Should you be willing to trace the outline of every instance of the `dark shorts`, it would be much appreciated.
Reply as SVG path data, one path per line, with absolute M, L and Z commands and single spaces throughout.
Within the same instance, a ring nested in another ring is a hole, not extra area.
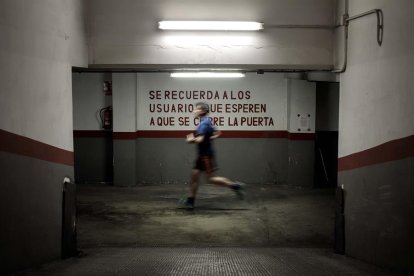
M 210 156 L 199 156 L 196 161 L 195 164 L 194 169 L 198 170 L 203 171 L 208 175 L 212 175 L 215 170 L 217 169 L 214 157 Z

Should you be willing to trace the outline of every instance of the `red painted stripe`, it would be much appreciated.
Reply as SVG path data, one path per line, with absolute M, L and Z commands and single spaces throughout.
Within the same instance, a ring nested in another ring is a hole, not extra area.
M 0 151 L 2 151 L 34 158 L 51 162 L 74 166 L 74 156 L 73 152 L 69 151 L 46 144 L 26 137 L 15 134 L 2 130 L 0 130 Z
M 113 139 L 120 140 L 133 140 L 137 138 L 137 132 L 113 132 Z
M 315 140 L 315 134 L 313 133 L 288 133 L 288 139 L 291 140 Z
M 367 166 L 391 161 L 400 160 L 405 158 L 414 157 L 414 135 L 390 141 L 372 148 L 363 151 L 339 158 L 338 161 L 338 170 L 343 171 L 350 170 Z
M 112 137 L 112 131 L 98 130 L 74 130 L 73 133 L 75 138 L 99 138 Z
M 82 138 L 86 137 L 93 138 L 100 138 L 109 137 L 113 136 L 114 139 L 121 140 L 131 140 L 139 138 L 181 138 L 185 137 L 189 133 L 193 131 L 189 130 L 171 131 L 163 130 L 155 130 L 157 131 L 150 130 L 146 131 L 126 132 L 114 132 L 97 130 L 98 131 L 74 130 L 74 138 Z M 290 133 L 286 131 L 222 131 L 221 138 L 286 138 L 292 140 L 315 140 L 315 133 Z
M 293 140 L 314 140 L 315 136 L 314 133 L 290 133 L 286 131 L 222 131 L 221 138 L 283 138 Z M 158 131 L 146 130 L 148 131 L 126 132 L 114 132 L 113 137 L 114 139 L 125 140 L 131 140 L 139 138 L 183 138 L 189 133 L 193 131 L 189 130 L 172 131 L 156 130 Z
M 185 138 L 187 134 L 191 133 L 192 132 L 191 130 L 187 131 L 183 130 L 185 131 L 137 131 L 136 134 L 136 138 Z
M 219 137 L 226 138 L 287 138 L 288 136 L 288 132 L 286 131 L 222 131 L 222 135 Z

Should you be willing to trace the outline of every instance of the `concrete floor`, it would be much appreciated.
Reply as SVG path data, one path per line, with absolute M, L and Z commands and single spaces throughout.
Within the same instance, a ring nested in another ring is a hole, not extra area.
M 79 186 L 77 196 L 78 201 L 77 208 L 78 212 L 77 221 L 78 244 L 79 248 L 106 246 L 256 246 L 301 247 L 333 247 L 334 220 L 334 189 L 295 189 L 272 185 L 247 185 L 245 200 L 238 199 L 231 190 L 221 187 L 207 184 L 200 187 L 195 209 L 191 212 L 176 205 L 180 197 L 184 197 L 187 191 L 187 185 L 169 185 L 141 186 L 132 188 Z
M 78 247 L 82 252 L 82 256 L 43 265 L 37 268 L 25 271 L 20 275 L 393 275 L 386 271 L 342 255 L 333 254 L 334 196 L 334 189 L 297 189 L 272 185 L 248 185 L 245 200 L 239 200 L 231 191 L 224 188 L 210 185 L 201 185 L 195 209 L 191 211 L 180 208 L 177 204 L 178 199 L 186 194 L 187 187 L 183 185 L 154 185 L 129 188 L 119 188 L 107 186 L 78 186 L 77 197 L 77 221 Z

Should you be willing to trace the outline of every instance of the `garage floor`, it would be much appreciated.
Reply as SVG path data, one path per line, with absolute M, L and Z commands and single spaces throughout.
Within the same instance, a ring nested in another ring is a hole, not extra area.
M 78 200 L 78 247 L 83 248 L 105 246 L 239 246 L 332 247 L 333 243 L 334 223 L 334 189 L 294 189 L 272 185 L 247 185 L 245 199 L 240 201 L 231 190 L 222 187 L 206 184 L 200 186 L 196 207 L 193 211 L 182 209 L 177 203 L 180 198 L 186 196 L 187 185 L 170 185 L 142 186 L 134 188 L 99 187 L 78 187 Z
M 78 186 L 77 195 L 77 228 L 80 256 L 49 264 L 25 272 L 21 275 L 392 275 L 384 270 L 344 256 L 333 253 L 334 197 L 334 189 L 302 189 L 271 185 L 248 185 L 245 200 L 238 199 L 231 190 L 207 184 L 200 187 L 196 208 L 192 211 L 180 208 L 177 204 L 178 199 L 185 195 L 187 187 L 183 185 L 158 185 L 123 188 L 106 186 Z

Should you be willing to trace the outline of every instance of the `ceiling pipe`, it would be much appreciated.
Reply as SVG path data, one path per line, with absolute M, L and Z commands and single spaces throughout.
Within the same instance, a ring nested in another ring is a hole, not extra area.
M 370 14 L 374 14 L 374 12 L 377 16 L 377 41 L 379 46 L 383 45 L 382 44 L 383 36 L 383 13 L 381 9 L 374 9 L 369 11 L 347 18 L 346 21 L 349 24 L 350 21 L 357 19 Z
M 327 29 L 331 30 L 335 28 L 335 26 L 331 25 L 310 25 L 288 24 L 266 24 L 266 29 L 272 29 L 270 28 L 279 29 L 291 29 L 289 28 L 298 29 Z
M 370 10 L 366 12 L 349 17 L 348 11 L 349 9 L 349 1 L 345 0 L 345 10 L 342 16 L 343 21 L 342 25 L 336 27 L 344 27 L 344 59 L 341 68 L 332 70 L 331 72 L 336 73 L 341 73 L 345 72 L 347 67 L 348 45 L 348 26 L 350 21 L 375 13 L 377 16 L 377 42 L 380 47 L 382 45 L 383 37 L 383 13 L 381 9 L 376 9 Z

